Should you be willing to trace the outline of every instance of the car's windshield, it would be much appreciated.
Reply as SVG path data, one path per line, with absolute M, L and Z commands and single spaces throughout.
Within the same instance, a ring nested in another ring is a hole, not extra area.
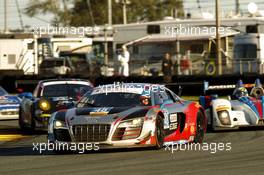
M 0 89 L 0 96 L 3 96 L 8 94 L 1 86 Z
M 89 85 L 75 84 L 57 84 L 53 85 L 48 85 L 44 86 L 41 97 L 70 97 L 76 100 L 80 99 L 85 93 L 92 90 L 92 87 L 88 86 Z
M 139 106 L 144 105 L 149 106 L 150 104 L 150 97 L 149 100 L 148 98 L 149 102 L 148 104 L 142 104 L 141 95 L 142 94 L 123 92 L 113 92 L 111 93 L 107 93 L 91 94 L 87 94 L 81 99 L 77 105 L 77 107 L 86 107 L 90 106 L 95 107 L 120 107 L 135 106 Z

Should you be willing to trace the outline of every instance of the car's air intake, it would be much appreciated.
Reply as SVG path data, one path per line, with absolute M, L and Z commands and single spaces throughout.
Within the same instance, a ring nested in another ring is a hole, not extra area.
M 110 130 L 111 125 L 109 124 L 90 124 L 88 125 L 74 125 L 73 128 L 73 132 L 75 139 L 76 142 L 101 142 L 106 141 Z

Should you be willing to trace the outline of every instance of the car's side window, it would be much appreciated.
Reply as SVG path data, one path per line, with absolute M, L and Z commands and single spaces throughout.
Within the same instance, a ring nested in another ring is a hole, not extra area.
M 183 100 L 181 98 L 171 91 L 169 91 L 172 96 L 175 100 L 175 102 L 181 102 Z
M 168 100 L 173 100 L 171 101 L 176 102 L 176 100 L 173 96 L 171 92 L 167 89 L 165 90 L 167 91 L 165 91 L 168 98 Z
M 170 98 L 167 94 L 166 92 L 161 92 L 161 93 L 163 100 L 170 100 Z
M 159 105 L 163 104 L 166 100 L 171 100 L 172 102 L 176 102 L 175 101 L 172 96 L 169 95 L 165 92 L 158 92 L 154 94 L 155 104 Z
M 154 92 L 154 99 L 155 105 L 161 105 L 163 102 L 163 97 L 161 93 L 160 92 L 156 92 L 155 94 Z

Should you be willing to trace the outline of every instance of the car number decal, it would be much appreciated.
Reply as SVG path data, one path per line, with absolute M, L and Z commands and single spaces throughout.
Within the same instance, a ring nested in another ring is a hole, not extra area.
M 177 122 L 178 121 L 177 117 L 177 113 L 173 113 L 175 114 L 170 114 L 170 123 Z

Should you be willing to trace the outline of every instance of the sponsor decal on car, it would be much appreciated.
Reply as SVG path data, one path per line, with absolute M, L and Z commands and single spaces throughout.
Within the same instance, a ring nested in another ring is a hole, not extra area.
M 165 108 L 163 109 L 164 119 L 164 129 L 168 129 L 170 127 L 169 124 L 169 111 Z
M 174 130 L 178 128 L 178 117 L 177 113 L 173 113 L 175 114 L 171 114 L 169 115 L 170 123 L 169 128 L 170 130 Z
M 112 108 L 102 107 L 104 108 L 98 108 L 92 109 L 94 110 L 89 113 L 91 115 L 107 115 Z
M 223 105 L 225 106 L 218 106 L 216 109 L 217 113 L 219 111 L 227 110 L 231 110 L 229 106 Z

